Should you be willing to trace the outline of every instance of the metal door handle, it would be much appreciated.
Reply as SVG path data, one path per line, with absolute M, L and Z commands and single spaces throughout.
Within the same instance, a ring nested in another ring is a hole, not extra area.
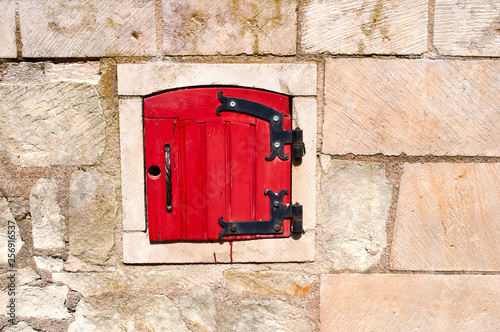
M 172 204 L 172 192 L 171 171 L 171 148 L 170 144 L 166 144 L 164 145 L 165 155 L 165 170 L 166 192 L 166 206 L 167 212 L 171 212 L 173 207 Z

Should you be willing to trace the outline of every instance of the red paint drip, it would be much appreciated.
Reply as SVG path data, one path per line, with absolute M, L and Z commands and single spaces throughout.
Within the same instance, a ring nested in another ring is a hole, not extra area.
M 216 254 L 217 253 L 213 253 L 214 258 L 214 262 L 217 263 Z
M 230 262 L 233 263 L 233 259 L 232 255 L 233 251 L 233 241 L 231 241 L 229 242 L 230 246 Z

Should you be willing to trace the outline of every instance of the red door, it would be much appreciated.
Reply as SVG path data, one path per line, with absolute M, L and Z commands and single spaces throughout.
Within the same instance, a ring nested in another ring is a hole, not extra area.
M 245 239 L 268 237 L 288 237 L 290 233 L 290 220 L 286 219 L 263 234 L 248 229 L 272 218 L 273 208 L 278 214 L 278 204 L 282 212 L 290 203 L 290 198 L 291 186 L 291 158 L 276 157 L 268 161 L 272 147 L 271 137 L 270 122 L 251 115 L 227 111 L 217 114 L 217 110 L 221 103 L 219 99 L 229 97 L 242 99 L 267 106 L 282 114 L 283 130 L 291 130 L 290 101 L 288 96 L 254 89 L 210 87 L 206 88 L 193 88 L 173 91 L 149 97 L 144 100 L 144 117 L 147 214 L 150 241 L 199 241 Z M 291 145 L 279 146 L 279 151 L 286 156 L 291 155 Z M 282 201 L 276 203 L 280 198 L 268 192 L 281 193 Z M 227 222 L 237 222 L 230 225 L 222 226 Z

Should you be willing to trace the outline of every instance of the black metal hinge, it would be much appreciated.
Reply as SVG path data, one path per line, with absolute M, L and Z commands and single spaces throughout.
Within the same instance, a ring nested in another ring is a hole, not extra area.
M 265 195 L 268 195 L 270 199 L 270 220 L 264 221 L 251 221 L 229 222 L 223 221 L 223 217 L 219 217 L 219 225 L 224 228 L 219 232 L 219 239 L 223 240 L 223 236 L 242 235 L 269 234 L 283 234 L 283 219 L 291 219 L 291 232 L 296 233 L 303 233 L 302 216 L 302 205 L 296 203 L 293 205 L 287 204 L 283 204 L 283 196 L 289 194 L 288 190 L 284 189 L 277 194 L 270 190 L 266 190 Z
M 249 100 L 224 96 L 222 91 L 218 91 L 218 99 L 222 104 L 217 107 L 216 112 L 219 117 L 221 112 L 235 112 L 250 115 L 266 121 L 270 123 L 271 150 L 270 155 L 265 157 L 266 161 L 271 161 L 275 159 L 276 155 L 282 160 L 288 160 L 289 156 L 284 154 L 284 144 L 292 144 L 292 155 L 294 164 L 300 164 L 302 158 L 305 154 L 305 146 L 303 140 L 303 134 L 300 128 L 293 130 L 283 130 L 283 115 L 275 109 L 259 103 Z

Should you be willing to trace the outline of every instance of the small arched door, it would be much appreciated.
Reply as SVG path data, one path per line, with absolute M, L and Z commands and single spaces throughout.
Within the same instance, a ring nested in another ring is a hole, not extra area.
M 301 232 L 301 205 L 291 206 L 291 145 L 293 136 L 300 146 L 299 131 L 291 131 L 290 96 L 255 89 L 226 87 L 208 87 L 176 90 L 144 98 L 145 168 L 148 230 L 150 242 L 175 241 L 202 241 L 248 239 L 270 237 L 289 237 L 292 228 Z M 294 220 L 293 227 L 289 220 Z

